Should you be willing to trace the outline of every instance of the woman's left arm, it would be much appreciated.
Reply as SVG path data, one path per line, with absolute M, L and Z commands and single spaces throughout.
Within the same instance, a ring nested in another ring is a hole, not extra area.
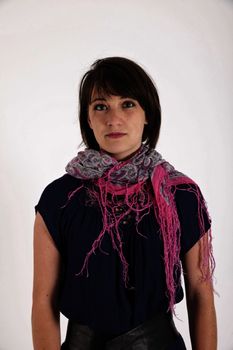
M 201 240 L 206 239 L 206 235 L 204 235 L 185 255 L 182 261 L 184 275 L 186 294 L 186 299 L 189 321 L 189 327 L 192 346 L 192 350 L 217 350 L 217 326 L 212 283 L 211 281 L 202 281 L 200 276 L 202 276 L 199 263 L 200 251 L 200 246 Z

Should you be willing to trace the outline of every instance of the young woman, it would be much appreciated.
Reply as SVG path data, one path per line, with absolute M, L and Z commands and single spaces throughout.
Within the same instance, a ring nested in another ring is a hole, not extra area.
M 66 168 L 66 174 L 46 187 L 36 207 L 34 243 L 34 276 L 32 322 L 34 349 L 57 350 L 61 348 L 59 313 L 63 313 L 69 320 L 65 342 L 61 349 L 77 350 L 132 349 L 153 350 L 180 350 L 186 348 L 183 339 L 173 324 L 174 306 L 184 298 L 180 277 L 184 273 L 189 324 L 192 348 L 196 350 L 216 350 L 216 321 L 213 295 L 212 276 L 214 265 L 211 243 L 211 222 L 204 198 L 197 184 L 162 158 L 155 148 L 159 135 L 161 120 L 161 110 L 157 91 L 151 79 L 145 71 L 133 61 L 119 57 L 110 57 L 96 61 L 82 79 L 80 86 L 80 125 L 83 141 L 87 148 L 70 161 Z

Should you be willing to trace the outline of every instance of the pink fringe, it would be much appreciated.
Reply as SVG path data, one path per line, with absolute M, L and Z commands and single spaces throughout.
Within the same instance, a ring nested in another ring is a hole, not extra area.
M 85 186 L 82 185 L 78 187 L 74 190 L 68 193 L 68 199 L 64 206 L 60 207 L 62 208 L 66 207 L 71 198 L 82 188 Z
M 113 249 L 117 251 L 123 267 L 123 278 L 126 288 L 131 288 L 128 276 L 128 263 L 125 258 L 123 252 L 123 245 L 119 229 L 120 222 L 130 213 L 134 212 L 136 215 L 136 229 L 137 233 L 143 236 L 138 229 L 138 225 L 144 216 L 148 214 L 152 204 L 154 208 L 155 215 L 160 227 L 160 233 L 163 241 L 164 249 L 164 261 L 167 290 L 167 294 L 169 301 L 169 305 L 168 310 L 174 312 L 176 286 L 181 282 L 179 280 L 176 285 L 175 278 L 176 274 L 181 270 L 180 255 L 180 243 L 181 229 L 175 201 L 176 186 L 182 184 L 190 184 L 195 185 L 185 189 L 195 194 L 198 202 L 198 218 L 202 240 L 199 240 L 200 248 L 200 266 L 203 281 L 212 280 L 215 263 L 212 250 L 212 238 L 211 227 L 206 233 L 203 212 L 206 212 L 210 224 L 211 221 L 204 198 L 201 195 L 198 185 L 191 179 L 185 176 L 177 176 L 171 177 L 168 173 L 164 164 L 159 164 L 155 168 L 152 174 L 151 179 L 154 192 L 154 196 L 152 199 L 144 182 L 122 186 L 111 184 L 108 180 L 110 173 L 117 169 L 114 167 L 108 172 L 106 176 L 93 181 L 94 185 L 98 189 L 88 189 L 91 198 L 93 202 L 97 202 L 102 214 L 103 222 L 103 227 L 86 256 L 81 270 L 77 275 L 83 274 L 86 270 L 86 276 L 89 276 L 88 266 L 89 258 L 98 249 L 103 253 L 108 255 L 108 253 L 102 250 L 101 245 L 105 233 L 109 234 L 112 243 Z M 116 215 L 116 207 L 119 207 L 119 202 L 115 197 L 119 195 L 124 195 L 124 203 L 128 206 L 127 210 L 119 215 Z M 68 201 L 73 197 L 76 192 L 80 190 L 83 186 L 79 186 L 75 191 L 69 193 Z M 141 205 L 138 200 L 139 195 L 141 198 Z
M 203 210 L 207 213 L 209 224 L 211 221 L 204 198 L 202 197 L 197 184 L 191 179 L 185 176 L 173 177 L 170 178 L 162 163 L 155 168 L 151 178 L 155 196 L 155 201 L 154 206 L 156 218 L 159 223 L 164 246 L 164 260 L 166 279 L 167 290 L 169 298 L 169 310 L 174 311 L 176 285 L 174 275 L 181 268 L 180 257 L 180 240 L 181 230 L 175 202 L 175 198 L 176 186 L 180 184 L 189 184 L 196 185 L 185 189 L 196 194 L 198 205 L 198 218 L 201 236 L 206 236 L 199 240 L 200 248 L 200 260 L 199 262 L 202 275 L 202 281 L 212 280 L 213 273 L 215 266 L 215 262 L 212 250 L 212 238 L 211 227 L 206 233 L 204 221 Z M 172 193 L 171 186 L 175 186 Z M 161 196 L 161 188 L 163 192 Z
M 123 267 L 123 279 L 126 288 L 133 288 L 130 285 L 128 275 L 128 267 L 129 265 L 124 256 L 123 251 L 123 245 L 119 230 L 119 225 L 129 213 L 136 212 L 136 232 L 144 237 L 138 230 L 138 225 L 142 218 L 149 213 L 149 209 L 153 203 L 148 190 L 144 189 L 145 183 L 143 185 L 139 183 L 129 187 L 127 185 L 123 186 L 117 186 L 118 189 L 103 178 L 99 178 L 95 183 L 99 191 L 88 189 L 89 193 L 92 198 L 93 202 L 97 202 L 102 214 L 103 222 L 103 227 L 99 235 L 92 245 L 91 249 L 87 254 L 82 269 L 77 275 L 83 274 L 85 270 L 87 277 L 89 276 L 88 267 L 89 257 L 98 249 L 105 254 L 109 254 L 102 250 L 101 245 L 102 240 L 105 234 L 106 233 L 110 235 L 113 249 L 117 251 Z M 124 194 L 124 203 L 126 203 L 128 207 L 126 211 L 117 216 L 115 208 L 119 208 L 119 201 L 116 200 L 116 195 L 120 194 Z M 141 196 L 143 207 L 138 202 L 138 196 Z M 114 187 L 115 190 L 113 194 Z

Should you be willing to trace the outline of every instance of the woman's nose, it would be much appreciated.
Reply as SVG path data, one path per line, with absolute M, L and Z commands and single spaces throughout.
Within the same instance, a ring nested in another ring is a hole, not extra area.
M 109 125 L 120 125 L 122 122 L 122 112 L 118 109 L 112 109 L 108 111 L 106 121 L 108 126 Z

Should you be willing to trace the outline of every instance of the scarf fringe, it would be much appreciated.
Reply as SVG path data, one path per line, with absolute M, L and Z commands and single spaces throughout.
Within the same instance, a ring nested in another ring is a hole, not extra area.
M 203 197 L 197 184 L 191 179 L 186 176 L 182 176 L 171 178 L 168 175 L 165 164 L 156 166 L 151 178 L 155 196 L 155 204 L 154 202 L 155 215 L 160 227 L 161 236 L 163 240 L 164 250 L 164 258 L 167 292 L 169 299 L 169 305 L 168 309 L 174 313 L 175 297 L 175 293 L 177 285 L 175 282 L 175 275 L 182 269 L 180 259 L 180 245 L 181 229 L 175 201 L 175 194 L 177 189 L 177 185 L 184 184 L 191 184 L 192 186 L 185 190 L 193 193 L 196 195 L 198 206 L 198 219 L 200 231 L 200 237 L 204 239 L 199 239 L 200 252 L 199 261 L 199 266 L 202 274 L 201 281 L 211 281 L 212 283 L 213 272 L 215 268 L 215 261 L 213 256 L 212 243 L 212 235 L 211 228 L 205 233 L 205 225 L 203 213 L 206 212 L 210 225 L 211 223 L 211 219 L 208 212 L 207 205 Z
M 117 194 L 112 192 L 112 187 L 105 178 L 101 178 L 94 182 L 94 186 L 92 189 L 88 189 L 89 195 L 93 203 L 98 203 L 98 207 L 100 208 L 103 220 L 103 227 L 99 235 L 93 243 L 91 248 L 85 258 L 83 266 L 80 272 L 75 275 L 82 275 L 86 270 L 86 276 L 89 277 L 88 265 L 90 257 L 98 249 L 106 255 L 110 254 L 106 252 L 100 247 L 105 233 L 109 235 L 111 239 L 113 249 L 116 250 L 122 264 L 122 271 L 124 284 L 127 289 L 135 288 L 130 284 L 128 271 L 129 269 L 129 265 L 124 255 L 123 246 L 119 225 L 130 214 L 134 213 L 136 220 L 136 233 L 146 238 L 138 229 L 138 225 L 145 215 L 149 213 L 150 208 L 153 204 L 152 199 L 145 183 L 141 184 L 137 184 L 133 186 L 133 193 L 131 186 L 126 185 L 123 187 L 118 187 Z M 123 203 L 127 205 L 127 209 L 119 215 L 116 214 L 118 209 L 120 208 Z M 119 193 L 124 193 L 124 197 L 123 202 L 119 200 Z

